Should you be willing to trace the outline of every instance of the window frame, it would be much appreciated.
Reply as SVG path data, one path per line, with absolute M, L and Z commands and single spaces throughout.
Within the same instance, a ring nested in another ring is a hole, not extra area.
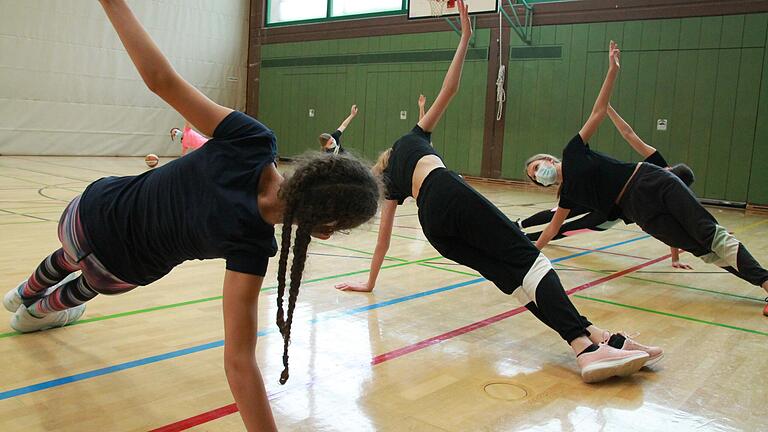
M 271 5 L 276 0 L 266 0 L 265 11 L 264 26 L 268 28 L 307 24 L 330 22 L 347 20 L 352 19 L 370 18 L 374 17 L 400 15 L 407 14 L 408 10 L 408 0 L 402 0 L 400 10 L 395 10 L 338 16 L 332 16 L 333 4 L 333 0 L 326 0 L 327 4 L 325 17 L 291 21 L 277 22 L 271 23 L 269 21 L 271 14 Z

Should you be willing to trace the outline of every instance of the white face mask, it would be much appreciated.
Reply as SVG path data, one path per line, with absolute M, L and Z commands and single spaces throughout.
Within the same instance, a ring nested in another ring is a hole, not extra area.
M 183 134 L 180 130 L 176 129 L 172 132 L 173 138 L 174 139 L 179 138 L 183 136 Z
M 555 166 L 551 163 L 541 163 L 539 166 L 535 176 L 537 181 L 541 184 L 545 186 L 550 186 L 556 183 L 557 179 L 557 172 Z

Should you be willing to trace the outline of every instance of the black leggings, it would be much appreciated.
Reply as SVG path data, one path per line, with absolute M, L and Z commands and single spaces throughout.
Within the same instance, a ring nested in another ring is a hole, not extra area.
M 539 225 L 548 224 L 553 218 L 556 209 L 549 210 L 543 210 L 520 221 L 520 225 L 522 228 L 526 228 Z M 569 218 L 584 215 L 590 213 L 590 210 L 584 207 L 574 207 L 569 213 Z
M 595 231 L 603 231 L 607 228 L 600 227 L 609 220 L 599 212 L 590 212 L 586 209 L 574 209 L 569 213 L 569 217 L 573 217 L 585 214 L 583 217 L 564 223 L 552 240 L 558 240 L 564 238 L 566 232 L 587 229 Z M 521 222 L 522 227 L 539 225 L 550 222 L 554 215 L 554 211 L 549 210 L 540 212 Z M 526 234 L 530 241 L 537 241 L 541 235 L 543 231 L 540 231 Z M 544 223 L 538 221 L 546 220 Z
M 630 181 L 619 204 L 626 218 L 635 222 L 646 232 L 666 244 L 689 252 L 707 262 L 715 264 L 751 283 L 760 286 L 768 280 L 768 273 L 751 255 L 745 247 L 719 223 L 699 202 L 688 187 L 677 177 L 668 171 L 644 162 Z
M 425 235 L 434 248 L 446 258 L 476 270 L 506 294 L 515 294 L 532 313 L 569 343 L 578 337 L 588 335 L 586 328 L 592 323 L 580 315 L 566 294 L 550 262 L 525 236 L 516 224 L 511 221 L 493 204 L 468 185 L 461 177 L 449 170 L 440 168 L 431 172 L 423 182 L 417 199 L 419 220 Z

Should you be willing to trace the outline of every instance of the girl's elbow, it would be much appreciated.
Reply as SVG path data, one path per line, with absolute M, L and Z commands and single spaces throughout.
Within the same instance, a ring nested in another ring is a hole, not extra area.
M 458 93 L 459 87 L 460 87 L 458 83 L 454 83 L 456 84 L 450 84 L 443 87 L 442 92 L 444 95 L 448 96 L 449 100 Z
M 624 139 L 629 139 L 635 137 L 636 135 L 633 129 L 631 128 L 624 128 L 619 131 Z
M 144 81 L 148 89 L 155 94 L 162 97 L 163 95 L 167 94 L 172 86 L 173 82 L 172 77 L 165 74 L 155 74 L 145 78 Z
M 592 114 L 591 112 L 591 117 L 600 121 L 604 120 L 607 115 L 607 106 L 603 107 L 604 106 L 598 106 L 596 105 L 593 109 Z
M 237 376 L 250 369 L 256 367 L 256 362 L 255 355 L 227 355 L 225 352 L 224 364 L 225 374 L 228 376 Z

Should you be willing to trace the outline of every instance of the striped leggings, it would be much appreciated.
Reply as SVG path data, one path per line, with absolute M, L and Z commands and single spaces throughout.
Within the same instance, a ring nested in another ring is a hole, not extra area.
M 28 280 L 18 288 L 24 303 L 32 314 L 39 316 L 77 306 L 89 301 L 98 294 L 120 294 L 137 287 L 121 280 L 109 272 L 92 252 L 86 240 L 78 211 L 80 197 L 78 196 L 67 207 L 61 217 L 58 228 L 58 236 L 63 246 L 43 260 Z M 69 275 L 77 271 L 81 271 L 80 275 L 61 284 Z M 52 286 L 57 286 L 54 290 L 47 292 Z

